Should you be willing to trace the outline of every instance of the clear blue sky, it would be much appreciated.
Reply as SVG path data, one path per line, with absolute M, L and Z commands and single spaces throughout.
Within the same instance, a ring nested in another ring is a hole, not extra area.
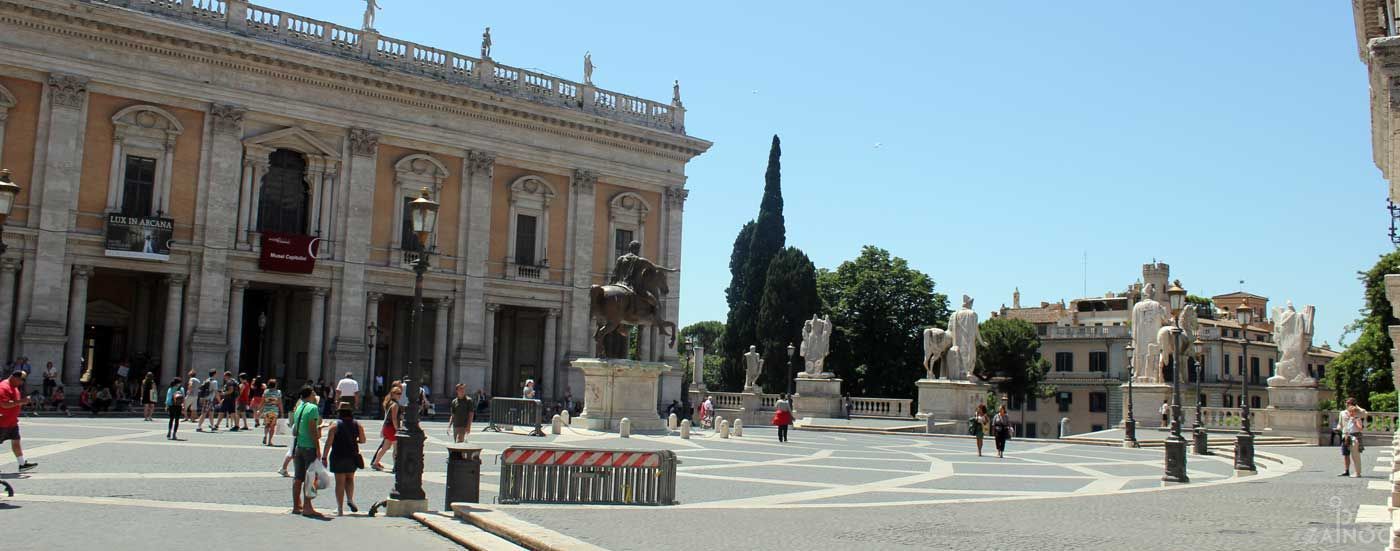
M 690 133 L 716 144 L 689 165 L 681 322 L 724 318 L 730 248 L 737 229 L 757 212 L 770 137 L 781 134 L 788 242 L 805 250 L 819 267 L 834 267 L 868 243 L 884 247 L 934 278 L 941 293 L 973 295 L 982 313 L 1008 302 L 1016 285 L 1027 303 L 1080 297 L 1086 286 L 1090 296 L 1121 289 L 1138 278 L 1142 262 L 1165 260 L 1192 293 L 1210 295 L 1243 288 L 1275 300 L 1318 305 L 1318 343 L 1336 340 L 1362 303 L 1355 274 L 1389 249 L 1384 185 L 1371 160 L 1367 80 L 1356 50 L 1349 3 L 1303 0 L 1167 3 L 1140 6 L 1114 2 L 704 2 L 599 3 L 382 0 L 378 29 L 392 36 L 475 55 L 482 26 L 493 27 L 493 58 L 579 80 L 583 52 L 592 50 L 599 86 L 657 100 L 669 99 L 671 79 L 681 79 Z M 358 27 L 364 4 L 351 0 L 264 0 L 275 7 Z

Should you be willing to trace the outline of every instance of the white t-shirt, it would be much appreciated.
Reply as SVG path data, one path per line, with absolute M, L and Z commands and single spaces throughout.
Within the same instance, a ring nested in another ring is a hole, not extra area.
M 220 393 L 220 389 L 222 385 L 222 381 L 216 377 L 209 379 L 210 396 L 211 398 L 216 396 Z
M 358 394 L 359 390 L 359 384 L 353 379 L 348 377 L 340 380 L 337 384 L 337 390 L 340 394 L 341 397 L 352 397 Z
M 202 384 L 201 380 L 196 377 L 193 377 L 188 381 L 186 395 L 187 399 L 186 404 L 193 406 L 195 399 L 198 395 L 199 388 Z

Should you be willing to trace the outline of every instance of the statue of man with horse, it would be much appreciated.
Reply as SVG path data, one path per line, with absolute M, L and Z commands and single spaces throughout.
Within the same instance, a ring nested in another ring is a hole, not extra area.
M 632 240 L 624 254 L 617 259 L 612 281 L 605 285 L 592 285 L 590 293 L 592 318 L 605 322 L 595 331 L 594 338 L 599 356 L 606 358 L 625 358 L 627 354 L 627 335 L 632 326 L 657 326 L 662 335 L 669 337 L 670 346 L 675 346 L 676 325 L 664 318 L 660 310 L 661 299 L 670 292 L 666 274 L 679 271 L 659 266 L 640 255 L 640 243 Z

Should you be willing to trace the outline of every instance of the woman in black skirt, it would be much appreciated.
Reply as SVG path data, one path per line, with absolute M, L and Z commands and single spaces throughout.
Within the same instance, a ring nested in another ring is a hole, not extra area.
M 348 402 L 341 402 L 337 411 L 339 419 L 336 424 L 330 427 L 323 450 L 322 460 L 335 476 L 335 493 L 337 501 L 337 516 L 343 516 L 346 503 L 352 512 L 359 512 L 354 502 L 354 478 L 356 471 L 364 467 L 364 462 L 359 450 L 359 444 L 366 442 L 366 437 L 362 426 L 353 417 L 354 412 L 353 405 Z
M 1004 455 L 1006 441 L 1011 437 L 1012 433 L 1011 423 L 1004 403 L 999 408 L 992 421 L 996 449 L 998 458 L 1002 458 Z

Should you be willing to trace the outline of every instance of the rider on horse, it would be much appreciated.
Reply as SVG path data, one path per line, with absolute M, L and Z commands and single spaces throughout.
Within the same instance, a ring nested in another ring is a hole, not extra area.
M 650 310 L 655 311 L 658 303 L 657 289 L 650 288 L 644 282 L 644 277 L 648 269 L 674 273 L 679 271 L 658 266 L 640 255 L 640 242 L 632 241 L 627 246 L 626 252 L 617 259 L 612 284 L 624 287 L 633 292 L 635 296 L 640 297 Z

